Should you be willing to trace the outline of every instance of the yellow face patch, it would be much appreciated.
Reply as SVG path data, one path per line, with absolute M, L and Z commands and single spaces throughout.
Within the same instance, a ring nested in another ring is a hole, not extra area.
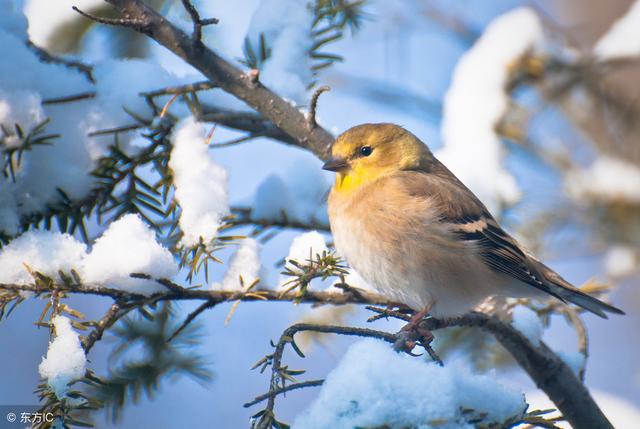
M 349 193 L 355 191 L 361 186 L 370 181 L 374 180 L 383 173 L 380 169 L 369 167 L 363 167 L 356 165 L 355 167 L 348 171 L 337 173 L 336 177 L 335 188 L 336 191 L 342 193 Z
M 426 146 L 410 133 L 397 125 L 389 124 L 365 124 L 350 129 L 337 138 L 332 148 L 332 158 L 347 161 L 349 168 L 337 172 L 336 181 L 334 191 L 343 194 L 347 194 L 355 191 L 363 185 L 379 178 L 384 175 L 406 169 L 413 169 L 419 166 L 423 159 L 431 155 Z M 365 146 L 369 148 L 369 153 L 363 155 L 362 150 Z

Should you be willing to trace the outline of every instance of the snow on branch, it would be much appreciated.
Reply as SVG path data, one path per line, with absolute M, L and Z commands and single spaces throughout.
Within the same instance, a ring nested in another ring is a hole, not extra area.
M 460 427 L 472 427 L 471 423 L 491 427 L 508 427 L 508 423 L 520 422 L 527 408 L 522 394 L 498 384 L 492 376 L 474 374 L 459 362 L 451 362 L 443 367 L 395 351 L 382 341 L 367 339 L 358 342 L 351 346 L 336 368 L 327 377 L 319 395 L 294 421 L 291 428 L 329 428 L 378 427 L 386 425 L 390 427 L 429 427 L 443 424 Z
M 489 315 L 481 313 L 469 313 L 459 317 L 440 319 L 429 318 L 422 322 L 428 330 L 434 331 L 452 326 L 480 328 L 494 335 L 536 383 L 556 404 L 565 417 L 574 427 L 611 428 L 609 423 L 571 368 L 567 365 L 542 342 L 537 346 L 533 344 L 521 333 L 509 324 Z M 103 285 L 89 285 L 57 283 L 50 278 L 37 276 L 37 282 L 28 285 L 12 284 L 0 284 L 0 291 L 12 299 L 21 299 L 15 293 L 31 292 L 37 295 L 54 293 L 111 296 L 120 304 L 132 308 L 165 301 L 193 300 L 202 302 L 205 309 L 213 308 L 220 303 L 231 301 L 286 301 L 300 303 L 316 303 L 340 305 L 349 304 L 371 304 L 385 306 L 394 305 L 383 298 L 365 291 L 352 292 L 348 287 L 341 292 L 319 292 L 308 290 L 304 293 L 294 292 L 284 293 L 272 290 L 255 290 L 250 293 L 234 291 L 201 290 L 184 288 L 166 279 L 154 280 L 167 291 L 145 295 L 132 291 L 110 288 Z M 292 342 L 296 332 L 309 331 L 373 337 L 382 339 L 392 344 L 407 341 L 404 331 L 396 334 L 357 328 L 299 324 L 286 329 L 281 338 L 280 354 L 284 351 L 284 346 Z M 272 357 L 264 361 L 271 365 L 275 380 L 280 380 L 280 361 L 275 361 Z M 267 421 L 272 421 L 275 396 L 270 393 L 266 417 Z M 115 319 L 107 314 L 104 319 L 113 324 Z M 150 281 L 154 281 L 150 276 L 135 275 Z M 404 313 L 398 313 L 403 320 L 408 316 Z M 272 383 L 273 390 L 279 387 L 278 383 Z M 0 300 L 0 304 L 5 305 L 9 302 Z M 117 305 L 114 314 L 119 314 Z M 396 313 L 389 311 L 391 318 Z
M 201 72 L 210 80 L 219 84 L 222 89 L 240 99 L 259 112 L 267 119 L 291 137 L 293 143 L 310 150 L 322 159 L 327 157 L 329 147 L 334 138 L 323 127 L 308 128 L 305 115 L 284 99 L 263 85 L 249 74 L 243 72 L 200 43 L 194 43 L 192 38 L 140 0 L 105 0 L 110 4 L 126 19 L 121 19 L 117 23 L 145 34 L 155 40 Z
M 217 290 L 242 290 L 253 285 L 259 280 L 261 267 L 259 255 L 259 249 L 260 245 L 254 238 L 245 238 L 240 243 L 238 248 L 230 260 L 229 267 L 225 273 L 222 283 L 212 285 L 212 289 Z
M 186 246 L 193 246 L 198 244 L 201 239 L 208 244 L 215 238 L 222 223 L 222 219 L 230 213 L 227 188 L 228 174 L 226 170 L 215 162 L 209 152 L 207 133 L 202 123 L 197 122 L 193 117 L 188 117 L 177 124 L 172 136 L 173 146 L 169 161 L 169 166 L 173 173 L 173 182 L 175 189 L 175 197 L 181 208 L 179 222 L 183 235 L 181 243 Z
M 42 377 L 46 379 L 48 384 L 59 399 L 65 398 L 69 388 L 69 383 L 83 377 L 86 370 L 86 360 L 85 353 L 81 345 L 78 334 L 72 329 L 70 319 L 63 316 L 55 316 L 52 321 L 55 332 L 54 340 L 49 344 L 47 355 L 43 359 L 39 366 L 39 372 Z
M 144 273 L 163 278 L 171 278 L 177 274 L 178 268 L 171 253 L 156 240 L 155 233 L 137 215 L 127 214 L 109 225 L 108 229 L 96 241 L 90 253 L 84 258 L 80 271 L 80 277 L 85 281 L 91 284 L 108 284 L 115 288 L 142 294 L 149 294 L 166 289 L 155 282 L 146 279 L 130 277 L 132 273 Z
M 640 203 L 640 168 L 635 164 L 622 159 L 606 155 L 599 155 L 589 168 L 576 168 L 569 171 L 564 179 L 569 195 L 578 200 L 615 201 L 625 201 L 633 203 Z
M 436 155 L 465 183 L 469 186 L 493 212 L 505 205 L 514 204 L 519 198 L 520 192 L 514 178 L 503 166 L 504 149 L 495 130 L 509 106 L 510 100 L 507 89 L 511 71 L 524 56 L 543 41 L 543 31 L 539 18 L 533 10 L 528 8 L 519 8 L 508 12 L 493 20 L 476 43 L 459 61 L 454 71 L 451 85 L 445 97 L 442 127 L 443 147 Z
M 30 231 L 13 240 L 0 250 L 0 283 L 12 283 L 26 285 L 34 281 L 33 273 L 37 272 L 43 276 L 58 277 L 58 272 L 69 273 L 74 270 L 86 284 L 108 285 L 116 289 L 143 295 L 166 290 L 161 284 L 147 279 L 130 277 L 132 273 L 144 273 L 160 278 L 170 278 L 177 274 L 178 268 L 171 253 L 156 241 L 155 233 L 136 215 L 129 214 L 111 223 L 106 231 L 97 239 L 89 253 L 85 244 L 69 235 L 51 231 Z
M 628 10 L 625 15 L 618 19 L 596 43 L 593 49 L 593 54 L 600 60 L 611 60 L 639 56 L 640 54 L 640 1 L 635 0 Z

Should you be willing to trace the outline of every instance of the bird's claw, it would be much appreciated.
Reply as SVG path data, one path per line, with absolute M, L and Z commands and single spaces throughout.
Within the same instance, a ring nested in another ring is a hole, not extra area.
M 398 332 L 396 341 L 394 344 L 394 348 L 399 351 L 403 351 L 413 356 L 417 356 L 411 351 L 419 344 L 425 348 L 429 347 L 434 338 L 432 332 L 425 327 L 419 320 L 418 323 L 411 321 Z

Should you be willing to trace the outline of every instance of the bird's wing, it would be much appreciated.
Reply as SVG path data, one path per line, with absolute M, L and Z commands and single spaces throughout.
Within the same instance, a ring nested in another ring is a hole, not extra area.
M 496 272 L 500 272 L 549 294 L 565 302 L 569 301 L 605 318 L 605 312 L 624 314 L 621 310 L 586 294 L 563 279 L 560 275 L 526 252 L 515 239 L 502 229 L 481 201 L 444 166 L 439 164 L 435 172 L 407 171 L 401 173 L 401 181 L 412 196 L 428 198 L 439 213 L 439 219 L 462 241 L 472 243 L 479 249 L 479 254 L 485 264 Z
M 488 210 L 476 196 L 449 172 L 445 170 L 450 176 L 443 174 L 427 174 L 416 171 L 403 172 L 403 181 L 412 195 L 428 198 L 435 206 L 441 222 L 461 240 L 473 244 L 478 248 L 480 256 L 485 264 L 493 270 L 505 274 L 554 296 L 564 301 L 563 297 L 544 280 L 544 275 L 540 270 L 538 266 L 512 237 L 500 227 Z

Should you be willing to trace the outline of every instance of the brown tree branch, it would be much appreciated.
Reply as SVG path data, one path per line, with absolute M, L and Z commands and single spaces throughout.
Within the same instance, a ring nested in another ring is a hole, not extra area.
M 283 293 L 275 290 L 253 290 L 251 295 L 241 291 L 227 291 L 184 288 L 166 279 L 156 279 L 158 283 L 166 286 L 171 285 L 166 292 L 159 292 L 147 295 L 106 287 L 102 285 L 87 284 L 80 287 L 57 284 L 51 285 L 56 291 L 84 295 L 93 295 L 113 298 L 124 303 L 141 302 L 151 303 L 170 300 L 179 301 L 208 301 L 215 305 L 229 301 L 272 301 L 338 305 L 353 304 L 371 304 L 383 306 L 390 305 L 389 301 L 378 295 L 370 293 L 361 293 L 357 296 L 351 293 L 316 291 L 309 291 L 301 296 L 296 292 Z M 29 291 L 37 294 L 50 293 L 52 289 L 31 284 L 0 284 L 0 291 Z M 138 278 L 143 278 L 142 276 L 134 275 Z
M 184 94 L 186 93 L 212 89 L 217 87 L 217 85 L 210 81 L 206 80 L 183 85 L 168 87 L 146 92 L 139 93 L 140 96 L 145 97 L 156 97 L 164 95 Z
M 426 329 L 433 331 L 453 326 L 481 328 L 493 334 L 529 375 L 539 388 L 545 392 L 563 414 L 567 421 L 576 429 L 588 428 L 589 429 L 612 428 L 612 426 L 594 401 L 589 392 L 568 366 L 543 343 L 536 348 L 518 331 L 510 325 L 492 316 L 481 313 L 469 313 L 459 317 L 439 319 L 429 318 L 422 322 Z M 222 291 L 186 289 L 166 279 L 156 280 L 167 288 L 167 292 L 160 292 L 147 296 L 97 285 L 71 286 L 63 284 L 51 285 L 51 288 L 35 285 L 0 284 L 0 290 L 13 291 L 29 291 L 37 294 L 50 293 L 53 289 L 58 292 L 112 297 L 125 305 L 146 304 L 169 300 L 186 300 L 207 302 L 211 307 L 227 301 L 282 301 L 306 303 L 339 305 L 352 304 L 371 304 L 384 307 L 392 304 L 382 297 L 371 293 L 361 292 L 357 294 L 307 291 L 303 296 L 295 292 L 283 293 L 271 290 L 257 290 L 250 294 L 240 291 Z M 396 334 L 387 333 L 359 328 L 340 327 L 340 332 L 334 327 L 320 327 L 316 325 L 298 324 L 286 330 L 283 336 L 290 337 L 300 330 L 377 337 L 393 344 L 398 338 Z
M 273 354 L 266 356 L 263 360 L 263 367 L 270 365 L 271 369 L 270 387 L 267 393 L 258 397 L 268 397 L 266 408 L 262 413 L 259 420 L 252 425 L 252 428 L 261 429 L 271 429 L 276 421 L 274 411 L 277 392 L 282 391 L 286 389 L 285 382 L 287 375 L 287 367 L 282 367 L 282 360 L 286 345 L 291 343 L 295 351 L 303 357 L 301 352 L 295 343 L 295 334 L 301 332 L 307 332 L 330 333 L 342 335 L 375 338 L 383 340 L 392 344 L 396 342 L 398 336 L 386 332 L 363 328 L 298 323 L 285 329 L 275 347 Z
M 428 329 L 435 330 L 450 326 L 477 327 L 491 333 L 529 375 L 539 388 L 545 392 L 554 403 L 574 429 L 613 429 L 612 425 L 593 399 L 586 388 L 563 361 L 542 341 L 537 348 L 521 333 L 510 325 L 505 323 L 494 317 L 481 313 L 470 313 L 459 317 L 447 319 L 428 319 Z
M 473 312 L 458 317 L 438 319 L 433 318 L 425 319 L 422 323 L 424 327 L 430 330 L 436 330 L 452 327 L 472 327 L 482 329 L 492 334 L 529 375 L 539 388 L 545 392 L 562 413 L 565 420 L 569 422 L 574 429 L 614 429 L 611 424 L 595 402 L 589 392 L 566 364 L 542 341 L 537 348 L 525 336 L 511 325 L 500 320 L 494 316 L 481 313 Z M 270 428 L 275 418 L 274 412 L 276 392 L 284 388 L 282 384 L 282 355 L 287 344 L 295 345 L 294 335 L 299 332 L 308 331 L 377 338 L 395 345 L 403 331 L 393 334 L 368 329 L 336 326 L 326 326 L 311 324 L 296 324 L 286 329 L 281 336 L 274 352 L 270 357 L 272 372 L 269 392 L 263 396 L 268 396 L 267 407 L 256 427 L 262 429 Z
M 201 44 L 193 44 L 193 39 L 140 0 L 105 0 L 119 11 L 122 18 L 114 20 L 105 20 L 97 17 L 87 16 L 92 19 L 97 18 L 107 24 L 125 26 L 147 35 L 171 51 L 198 70 L 208 79 L 220 84 L 220 88 L 242 100 L 290 137 L 291 143 L 311 151 L 322 159 L 326 159 L 333 139 L 332 135 L 320 126 L 310 130 L 305 117 L 299 110 L 257 81 Z
M 302 145 L 263 116 L 257 113 L 238 111 L 222 108 L 204 103 L 202 103 L 202 115 L 200 119 L 203 121 L 216 123 L 226 127 L 249 132 L 253 134 L 278 140 L 284 143 L 300 147 Z
M 251 136 L 260 137 L 265 137 L 280 141 L 287 144 L 301 147 L 300 143 L 277 127 L 268 119 L 258 113 L 247 111 L 238 111 L 202 103 L 202 113 L 199 120 L 207 122 L 212 122 L 236 130 L 249 132 Z M 219 86 L 211 81 L 201 81 L 196 83 L 168 87 L 138 94 L 149 101 L 156 97 L 164 95 L 186 94 L 192 92 L 213 89 Z M 79 101 L 85 99 L 95 98 L 96 92 L 88 92 L 43 100 L 43 104 L 54 104 Z M 88 135 L 93 136 L 134 130 L 144 128 L 144 124 L 133 124 L 109 129 L 94 131 Z
M 197 10 L 190 0 L 182 0 L 182 4 L 189 14 L 193 23 L 193 29 L 192 38 L 194 42 L 199 43 L 201 42 L 202 32 L 202 27 L 206 25 L 216 24 L 220 21 L 217 18 L 201 19 L 199 14 Z
M 178 328 L 171 335 L 167 340 L 168 343 L 173 340 L 177 336 L 192 322 L 196 319 L 198 315 L 199 315 L 208 309 L 216 305 L 215 302 L 207 301 L 202 304 L 195 309 L 197 310 L 192 311 Z
M 269 228 L 283 228 L 305 230 L 313 230 L 330 232 L 330 228 L 327 224 L 314 220 L 304 222 L 283 218 L 274 220 L 274 219 L 265 220 L 253 218 L 251 208 L 245 207 L 240 207 L 236 206 L 231 209 L 232 210 L 233 218 L 229 220 L 231 227 L 252 225 L 262 229 Z
M 44 62 L 63 65 L 69 68 L 75 69 L 82 73 L 91 82 L 95 82 L 92 74 L 93 70 L 93 66 L 74 60 L 54 56 L 44 49 L 34 44 L 30 41 L 27 41 L 27 46 L 36 53 L 40 60 Z
M 273 396 L 275 396 L 291 391 L 303 388 L 310 387 L 314 387 L 321 386 L 324 382 L 324 380 L 321 379 L 317 380 L 312 380 L 291 384 L 284 387 L 275 389 L 271 392 L 266 393 L 255 397 L 253 400 L 243 404 L 243 407 L 247 408 L 257 404 Z
M 82 344 L 85 354 L 88 354 L 96 342 L 100 341 L 105 331 L 113 325 L 124 313 L 119 302 L 115 302 L 109 309 L 101 319 L 97 323 L 93 330 L 84 338 Z
M 330 91 L 330 86 L 322 86 L 315 91 L 311 98 L 309 112 L 307 120 L 308 126 L 311 130 L 318 126 L 316 118 L 316 113 L 318 100 L 320 95 L 324 92 Z
M 96 94 L 95 92 L 85 92 L 83 93 L 75 94 L 68 96 L 50 98 L 41 100 L 43 105 L 52 104 L 59 104 L 73 102 L 85 99 L 91 99 L 95 98 Z
M 72 6 L 72 9 L 81 15 L 96 22 L 107 25 L 127 27 L 143 33 L 147 31 L 146 23 L 147 21 L 143 19 L 126 17 L 120 18 L 109 18 L 97 16 L 83 11 L 76 7 L 77 6 Z

